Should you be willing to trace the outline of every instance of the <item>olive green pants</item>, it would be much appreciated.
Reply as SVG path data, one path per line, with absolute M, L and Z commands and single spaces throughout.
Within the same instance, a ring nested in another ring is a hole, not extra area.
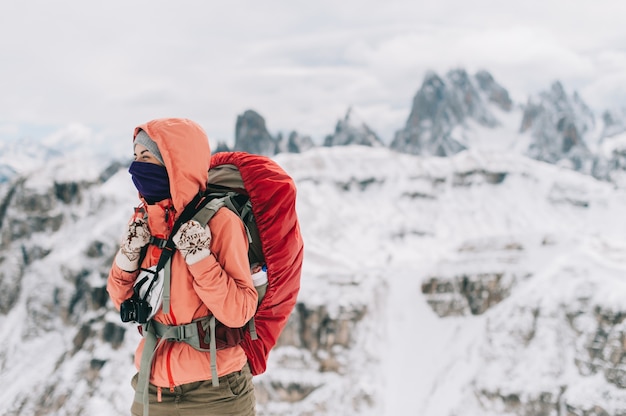
M 219 387 L 213 387 L 211 380 L 191 383 L 174 387 L 173 392 L 168 388 L 161 388 L 160 401 L 157 392 L 157 387 L 151 384 L 149 386 L 149 416 L 171 416 L 175 415 L 184 416 L 225 416 L 229 415 L 238 416 L 255 416 L 255 396 L 251 373 L 247 363 L 241 371 L 231 373 L 219 378 Z M 134 401 L 131 410 L 132 416 L 143 416 L 143 404 Z M 136 388 L 138 375 L 135 375 L 130 383 Z

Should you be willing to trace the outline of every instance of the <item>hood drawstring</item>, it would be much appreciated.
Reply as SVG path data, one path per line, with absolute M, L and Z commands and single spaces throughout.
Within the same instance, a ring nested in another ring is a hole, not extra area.
M 171 232 L 173 228 L 175 221 L 175 211 L 173 206 L 170 206 L 165 208 L 165 221 L 167 225 L 168 231 Z

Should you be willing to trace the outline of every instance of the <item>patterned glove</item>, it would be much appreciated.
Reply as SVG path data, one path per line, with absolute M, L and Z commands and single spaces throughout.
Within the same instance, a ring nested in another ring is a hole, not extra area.
M 142 248 L 149 243 L 151 234 L 146 221 L 142 218 L 135 218 L 129 223 L 128 228 L 124 236 L 119 250 L 115 258 L 115 262 L 121 269 L 129 272 L 133 272 L 139 268 L 139 261 Z
M 190 220 L 181 226 L 177 233 L 173 236 L 173 242 L 184 257 L 187 264 L 191 265 L 209 256 L 210 252 L 211 233 L 209 227 L 202 227 L 201 224 L 194 220 Z

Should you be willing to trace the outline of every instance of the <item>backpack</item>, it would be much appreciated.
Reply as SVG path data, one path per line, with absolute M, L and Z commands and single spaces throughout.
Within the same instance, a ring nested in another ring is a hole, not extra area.
M 267 275 L 268 283 L 253 319 L 257 340 L 253 331 L 244 331 L 243 338 L 240 344 L 246 353 L 252 374 L 257 375 L 265 371 L 270 350 L 274 347 L 295 306 L 300 285 L 303 257 L 303 243 L 295 207 L 296 199 L 296 188 L 293 179 L 275 162 L 268 157 L 240 152 L 225 152 L 212 155 L 206 196 L 215 200 L 217 193 L 228 191 L 224 197 L 225 206 L 237 213 L 242 219 L 249 233 L 249 259 L 251 263 L 262 262 L 267 266 Z

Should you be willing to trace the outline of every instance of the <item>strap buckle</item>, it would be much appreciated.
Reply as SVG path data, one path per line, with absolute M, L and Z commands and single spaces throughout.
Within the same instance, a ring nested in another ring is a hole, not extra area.
M 183 342 L 188 339 L 187 330 L 186 332 L 187 325 L 181 325 L 176 327 L 177 331 L 176 337 L 173 339 L 178 342 Z
M 149 242 L 151 244 L 156 246 L 160 249 L 166 248 L 165 247 L 166 245 L 168 240 L 167 239 L 157 238 L 158 237 L 151 236 Z

